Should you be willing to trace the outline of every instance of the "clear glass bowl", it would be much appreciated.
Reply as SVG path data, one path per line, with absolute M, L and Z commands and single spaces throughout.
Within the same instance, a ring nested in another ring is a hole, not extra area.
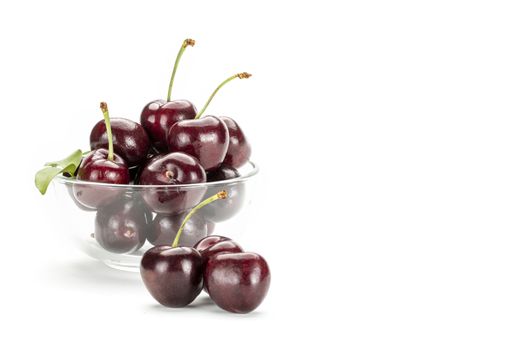
M 200 209 L 186 225 L 179 242 L 179 246 L 192 246 L 199 240 L 209 234 L 219 234 L 238 239 L 247 230 L 252 204 L 252 197 L 256 186 L 254 185 L 258 168 L 254 163 L 250 162 L 238 170 L 241 176 L 237 178 L 222 181 L 198 184 L 161 186 L 149 185 L 116 185 L 81 181 L 63 176 L 56 177 L 51 188 L 58 202 L 56 214 L 64 232 L 74 245 L 91 257 L 101 261 L 110 267 L 137 272 L 142 254 L 154 245 L 171 244 L 186 213 L 202 200 L 222 190 L 226 190 L 229 198 L 216 201 Z

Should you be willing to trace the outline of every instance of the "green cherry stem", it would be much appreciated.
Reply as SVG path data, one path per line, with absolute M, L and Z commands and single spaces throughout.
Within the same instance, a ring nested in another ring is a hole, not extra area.
M 219 199 L 226 199 L 227 197 L 227 192 L 223 190 L 212 196 L 204 200 L 196 206 L 187 214 L 182 223 L 179 229 L 173 242 L 172 247 L 175 248 L 178 246 L 179 240 L 185 225 L 187 222 L 194 214 L 196 212 L 201 208 Z
M 232 76 L 228 78 L 224 81 L 216 88 L 208 99 L 203 108 L 202 108 L 194 119 L 199 119 L 207 108 L 209 104 L 219 90 L 225 85 L 229 82 L 237 78 L 242 79 L 246 79 L 252 76 L 250 75 L 252 74 L 245 72 L 241 73 L 239 73 Z
M 113 140 L 111 127 L 109 114 L 107 104 L 106 102 L 101 102 L 100 105 L 100 109 L 102 110 L 104 117 L 105 124 L 107 133 L 108 143 L 108 160 L 113 161 L 114 159 Z
M 180 60 L 187 46 L 194 46 L 195 44 L 195 40 L 191 39 L 185 39 L 182 44 L 181 48 L 180 48 L 175 61 L 171 77 L 168 92 L 167 99 L 168 103 L 171 99 L 171 95 L 174 79 L 179 63 Z

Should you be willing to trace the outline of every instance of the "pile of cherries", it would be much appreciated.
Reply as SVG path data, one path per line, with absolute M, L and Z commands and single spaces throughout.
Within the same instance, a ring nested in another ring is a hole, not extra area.
M 269 288 L 271 277 L 268 265 L 262 256 L 254 253 L 243 252 L 242 248 L 234 241 L 226 237 L 215 235 L 207 236 L 196 243 L 193 248 L 177 246 L 185 225 L 194 213 L 202 207 L 218 199 L 228 198 L 225 190 L 205 200 L 188 213 L 177 233 L 172 245 L 166 245 L 156 246 L 148 250 L 142 257 L 140 269 L 142 279 L 151 295 L 161 304 L 168 307 L 183 307 L 189 304 L 199 295 L 203 288 L 218 306 L 228 311 L 238 313 L 248 313 L 258 307 L 265 297 Z
M 234 242 L 222 236 L 210 236 L 216 223 L 232 218 L 242 207 L 244 196 L 244 183 L 227 184 L 219 194 L 213 186 L 200 186 L 174 187 L 169 185 L 197 184 L 232 179 L 241 176 L 238 169 L 249 161 L 251 148 L 241 128 L 232 118 L 202 115 L 218 91 L 231 80 L 250 78 L 250 73 L 240 73 L 229 77 L 216 88 L 200 111 L 188 100 L 170 100 L 174 78 L 181 57 L 187 47 L 195 44 L 194 40 L 186 39 L 181 46 L 173 68 L 166 100 L 156 100 L 149 103 L 142 110 L 140 124 L 125 118 L 110 118 L 107 104 L 103 102 L 99 105 L 105 118 L 94 125 L 90 137 L 91 151 L 80 158 L 81 150 L 76 168 L 63 174 L 81 179 L 67 188 L 76 205 L 83 210 L 96 212 L 94 237 L 101 247 L 110 252 L 122 254 L 134 252 L 141 248 L 147 239 L 154 247 L 144 254 L 141 264 L 142 277 L 150 293 L 163 305 L 174 307 L 184 306 L 192 302 L 204 287 L 219 306 L 229 311 L 242 313 L 251 311 L 258 306 L 266 294 L 270 280 L 269 268 L 263 258 L 256 254 L 246 253 Z M 43 194 L 47 188 L 47 182 L 58 172 L 48 167 L 37 173 L 36 184 Z M 128 191 L 126 186 L 111 185 L 153 185 L 141 187 L 139 191 Z M 210 204 L 219 198 L 225 201 Z M 89 182 L 102 184 L 93 187 Z M 210 197 L 200 204 L 204 197 Z M 194 215 L 202 207 L 202 212 Z
M 240 176 L 238 169 L 248 162 L 251 154 L 251 148 L 241 128 L 232 118 L 202 115 L 215 95 L 224 85 L 235 79 L 245 79 L 251 76 L 247 73 L 235 74 L 224 81 L 215 89 L 203 108 L 198 113 L 194 105 L 186 100 L 171 100 L 171 93 L 175 74 L 181 57 L 186 48 L 196 43 L 191 39 L 186 39 L 179 50 L 170 81 L 167 100 L 156 100 L 147 104 L 141 113 L 140 124 L 125 118 L 110 118 L 106 102 L 99 104 L 105 118 L 94 125 L 90 137 L 90 144 L 92 151 L 83 158 L 77 170 L 76 178 L 83 181 L 113 184 L 152 185 L 156 187 L 142 189 L 139 195 L 113 187 L 90 186 L 83 183 L 76 183 L 69 189 L 75 203 L 84 210 L 97 211 L 94 237 L 105 250 L 115 253 L 130 253 L 139 249 L 147 240 L 154 245 L 171 244 L 177 230 L 188 211 L 207 195 L 217 191 L 211 186 L 207 192 L 205 187 L 173 188 L 161 186 L 170 185 L 195 184 L 233 179 Z M 227 202 L 210 206 L 187 223 L 181 245 L 190 246 L 213 231 L 215 223 L 229 219 L 241 209 L 244 197 L 244 184 L 227 185 L 225 189 L 230 192 Z M 153 219 L 152 212 L 157 214 Z

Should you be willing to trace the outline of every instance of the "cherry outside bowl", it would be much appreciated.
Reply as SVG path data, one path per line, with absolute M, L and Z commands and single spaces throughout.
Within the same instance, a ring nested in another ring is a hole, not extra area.
M 63 176 L 56 177 L 47 191 L 55 193 L 56 208 L 50 212 L 54 216 L 51 222 L 56 223 L 56 229 L 63 232 L 70 242 L 89 256 L 104 263 L 109 266 L 118 269 L 138 272 L 142 255 L 156 242 L 152 238 L 160 218 L 155 219 L 160 214 L 151 209 L 143 198 L 156 191 L 167 193 L 173 192 L 182 197 L 200 198 L 225 190 L 235 194 L 235 202 L 224 200 L 220 214 L 228 213 L 218 218 L 216 211 L 219 200 L 212 204 L 211 210 L 197 212 L 195 219 L 200 224 L 187 227 L 199 227 L 199 231 L 180 238 L 181 245 L 190 246 L 205 236 L 213 233 L 240 240 L 248 230 L 253 210 L 252 199 L 257 188 L 256 184 L 258 167 L 250 161 L 239 169 L 240 177 L 221 181 L 193 184 L 160 186 L 154 185 L 117 185 L 82 181 Z M 105 198 L 107 193 L 112 193 L 115 198 L 111 203 L 97 209 L 86 207 L 76 200 L 75 192 L 78 188 L 88 189 L 91 195 L 99 193 L 101 198 Z M 162 233 L 169 241 L 170 227 L 165 225 Z M 192 205 L 182 203 L 183 209 L 190 210 Z M 231 213 L 227 212 L 231 204 Z M 175 224 L 178 220 L 172 220 Z

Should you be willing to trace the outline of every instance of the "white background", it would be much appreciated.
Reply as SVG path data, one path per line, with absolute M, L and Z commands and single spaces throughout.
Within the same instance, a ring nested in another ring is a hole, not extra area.
M 441 1 L 283 2 L 214 1 L 205 4 L 193 1 L 83 2 L 46 0 L 0 3 L 0 53 L 2 224 L 3 249 L 0 255 L 0 348 L 100 349 L 105 348 L 220 348 L 266 349 L 270 346 L 375 349 L 462 349 L 471 348 L 516 349 L 525 347 L 525 285 L 524 281 L 525 141 L 525 12 L 520 1 Z M 49 221 L 50 197 L 42 197 L 33 186 L 33 174 L 44 162 L 64 156 L 77 147 L 87 148 L 90 129 L 99 118 L 98 101 L 108 100 L 112 114 L 137 120 L 142 106 L 152 99 L 165 97 L 172 62 L 183 38 L 194 37 L 198 44 L 185 52 L 173 94 L 201 105 L 218 82 L 233 73 L 246 70 L 254 74 L 251 80 L 232 82 L 210 106 L 209 113 L 229 114 L 240 122 L 254 147 L 253 157 L 262 167 L 259 224 L 246 235 L 242 245 L 267 257 L 274 277 L 268 297 L 257 311 L 248 315 L 228 314 L 200 299 L 195 306 L 175 311 L 157 306 L 136 275 L 113 271 L 64 246 L 58 223 Z

